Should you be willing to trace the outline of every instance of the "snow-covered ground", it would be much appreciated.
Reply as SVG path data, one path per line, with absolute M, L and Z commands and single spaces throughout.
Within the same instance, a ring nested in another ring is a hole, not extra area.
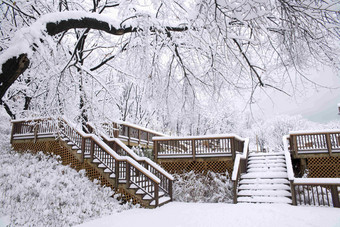
M 116 226 L 135 226 L 144 227 L 160 226 L 164 227 L 189 226 L 195 227 L 202 226 L 213 226 L 220 227 L 224 226 L 237 227 L 249 226 L 254 227 L 297 227 L 336 227 L 340 226 L 340 208 L 307 207 L 286 205 L 252 204 L 229 204 L 219 203 L 215 204 L 211 203 L 187 203 L 173 202 L 156 209 L 135 209 L 121 212 L 85 223 L 79 225 L 82 227 L 88 227 L 99 226 L 103 227 Z

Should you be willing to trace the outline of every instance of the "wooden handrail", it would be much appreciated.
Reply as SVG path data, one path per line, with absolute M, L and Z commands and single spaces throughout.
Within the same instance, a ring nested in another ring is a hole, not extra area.
M 294 155 L 296 157 L 300 155 L 316 154 L 320 153 L 324 154 L 328 154 L 330 157 L 334 153 L 340 152 L 340 130 L 324 130 L 322 131 L 298 131 L 290 132 L 288 137 L 290 144 L 290 150 Z
M 154 156 L 156 160 L 163 157 L 167 158 L 170 157 L 191 157 L 194 161 L 197 157 L 208 156 L 217 156 L 222 155 L 231 156 L 234 160 L 236 152 L 240 152 L 243 151 L 244 143 L 244 139 L 232 134 L 226 135 L 199 136 L 177 137 L 153 137 L 154 145 Z
M 288 141 L 292 145 L 291 136 L 285 135 L 283 138 L 284 151 L 285 155 L 286 165 L 288 176 L 289 181 L 291 186 L 292 200 L 293 205 L 314 205 L 331 206 L 330 201 L 332 201 L 334 207 L 340 207 L 338 186 L 340 186 L 340 178 L 295 178 L 292 165 L 290 154 L 288 147 Z M 331 195 L 332 200 L 328 199 Z M 293 135 L 299 135 L 298 133 Z
M 68 137 L 83 151 L 83 156 L 88 150 L 87 143 L 90 142 L 90 150 L 91 158 L 96 158 L 103 162 L 107 167 L 111 166 L 111 170 L 115 172 L 116 178 L 125 177 L 127 184 L 133 183 L 139 187 L 155 200 L 155 203 L 158 204 L 158 195 L 155 194 L 159 187 L 160 179 L 133 159 L 129 157 L 123 157 L 114 152 L 109 146 L 99 139 L 96 135 L 84 133 L 83 131 L 78 129 L 71 123 L 65 119 L 60 119 L 56 125 L 55 121 L 53 124 L 45 123 L 49 121 L 42 119 L 32 119 L 29 124 L 34 125 L 45 124 L 50 127 L 51 130 L 46 130 L 52 133 L 61 133 Z M 34 134 L 31 130 L 22 130 L 22 125 L 29 121 L 13 121 L 13 136 L 23 134 L 23 133 Z M 144 175 L 145 179 L 139 186 L 141 175 Z M 37 136 L 41 133 L 40 129 L 46 129 L 43 127 L 38 127 Z M 122 169 L 126 171 L 123 173 L 119 173 L 116 171 Z M 106 164 L 101 158 L 107 160 Z M 145 182 L 149 180 L 149 183 Z M 132 180 L 136 179 L 135 182 Z M 118 166 L 121 165 L 121 168 Z
M 237 202 L 237 192 L 238 184 L 241 174 L 242 173 L 246 172 L 246 169 L 249 152 L 249 138 L 245 138 L 244 141 L 243 153 L 236 154 L 236 157 L 234 163 L 232 175 L 231 180 L 232 178 L 233 186 L 233 190 L 234 194 L 233 201 L 235 205 Z

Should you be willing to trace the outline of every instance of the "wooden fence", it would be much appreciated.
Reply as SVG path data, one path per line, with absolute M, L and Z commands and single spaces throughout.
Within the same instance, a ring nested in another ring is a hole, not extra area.
M 158 206 L 159 202 L 159 190 L 160 184 L 163 191 L 171 196 L 172 192 L 172 180 L 162 174 L 162 171 L 158 171 L 157 167 L 149 166 L 145 163 L 140 164 L 136 161 L 129 157 L 119 155 L 94 134 L 87 134 L 82 131 L 77 129 L 75 126 L 63 119 L 59 120 L 37 119 L 27 121 L 13 121 L 11 140 L 16 139 L 27 139 L 33 137 L 35 142 L 39 138 L 44 137 L 65 136 L 81 151 L 82 159 L 87 158 L 97 161 L 115 174 L 116 187 L 119 184 L 125 184 L 128 189 L 132 184 L 148 196 L 154 201 L 154 206 Z M 155 174 L 151 173 L 148 169 L 154 172 Z M 161 183 L 161 178 L 165 182 Z
M 236 152 L 243 152 L 244 140 L 240 138 L 235 135 L 221 135 L 219 136 L 187 137 L 159 137 L 153 138 L 154 144 L 154 154 L 155 160 L 163 158 L 191 158 L 194 160 L 200 157 L 212 157 L 231 156 L 234 161 Z
M 102 126 L 105 131 L 105 133 L 111 137 L 119 138 L 129 146 L 140 145 L 146 147 L 152 147 L 153 143 L 152 138 L 156 136 L 164 136 L 163 134 L 146 128 L 140 127 L 136 125 L 125 122 L 121 122 L 117 123 L 114 122 L 110 124 L 103 124 Z
M 312 154 L 328 154 L 330 157 L 334 153 L 340 153 L 340 131 L 322 131 L 317 132 L 291 132 L 289 135 L 289 148 L 292 152 L 295 157 L 298 157 L 299 155 Z

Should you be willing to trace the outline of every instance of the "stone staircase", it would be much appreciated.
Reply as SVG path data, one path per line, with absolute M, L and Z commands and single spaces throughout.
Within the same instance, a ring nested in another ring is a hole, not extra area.
M 290 184 L 287 173 L 285 160 L 284 153 L 251 153 L 249 155 L 247 167 L 247 173 L 242 175 L 239 183 L 238 192 L 238 197 L 236 201 L 246 203 L 281 203 L 292 204 Z

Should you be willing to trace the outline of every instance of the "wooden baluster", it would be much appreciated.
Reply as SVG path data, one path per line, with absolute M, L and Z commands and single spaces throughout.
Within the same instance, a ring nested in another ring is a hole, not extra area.
M 292 148 L 294 152 L 295 156 L 296 158 L 298 154 L 298 152 L 297 139 L 297 135 L 292 135 L 293 147 Z
M 169 184 L 168 188 L 169 186 L 168 190 L 171 202 L 173 199 L 173 188 L 172 190 L 173 181 L 169 179 L 167 179 L 169 182 L 168 186 Z
M 17 123 L 12 123 L 11 135 L 10 140 L 10 142 L 13 146 L 13 139 L 14 133 L 16 129 L 17 125 Z
M 140 146 L 141 142 L 141 132 L 139 128 L 137 132 L 138 132 L 138 143 Z
M 34 127 L 34 143 L 38 142 L 37 141 L 38 133 L 39 124 L 36 124 Z
M 340 207 L 339 197 L 338 186 L 336 185 L 331 185 L 331 194 L 333 203 L 333 207 Z

